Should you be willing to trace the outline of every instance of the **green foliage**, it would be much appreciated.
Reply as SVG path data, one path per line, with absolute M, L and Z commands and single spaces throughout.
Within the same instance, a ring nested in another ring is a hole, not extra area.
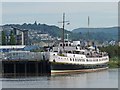
M 110 60 L 108 64 L 109 64 L 109 68 L 119 68 L 120 66 L 120 61 L 118 57 L 114 57 L 110 58 Z
M 62 35 L 62 28 L 60 28 L 56 26 L 51 26 L 44 24 L 39 24 L 41 23 L 37 24 L 36 22 L 33 24 L 28 24 L 24 23 L 23 25 L 19 25 L 18 23 L 18 25 L 14 25 L 14 26 L 22 29 L 26 29 L 30 30 L 30 29 L 34 30 L 41 31 L 41 33 L 47 33 L 52 36 L 55 37 L 61 37 Z M 65 30 L 65 35 L 66 33 L 70 34 L 72 32 Z
M 38 50 L 33 50 L 30 52 L 44 52 L 44 50 L 40 49 L 36 49 Z
M 83 36 L 84 35 L 86 34 L 85 38 L 93 39 L 101 41 L 105 41 L 106 39 L 106 41 L 113 40 L 117 40 L 118 38 L 118 27 L 110 27 L 106 28 L 78 28 L 73 30 L 72 32 L 76 34 L 81 32 Z M 89 30 L 89 38 L 88 36 L 87 32 L 88 33 Z
M 59 56 L 66 56 L 63 54 L 59 54 Z
M 14 35 L 13 31 L 11 31 L 10 36 L 10 45 L 16 45 L 16 39 Z
M 68 34 L 69 34 L 69 39 L 74 40 L 82 40 L 80 39 L 85 40 L 89 40 L 87 39 L 92 40 L 96 40 L 100 42 L 102 42 L 112 40 L 117 40 L 118 38 L 118 34 L 117 36 L 118 32 L 118 28 L 116 27 L 111 27 L 109 28 L 81 28 L 75 29 L 71 31 L 65 30 L 65 35 Z M 53 37 L 61 37 L 62 35 L 62 28 L 60 28 L 54 25 L 54 27 L 52 24 L 52 26 L 45 24 L 41 24 L 36 22 L 32 24 L 29 24 L 25 23 L 21 25 L 19 24 L 14 24 L 11 26 L 19 27 L 17 28 L 24 29 L 33 30 L 37 31 L 41 33 L 46 33 L 52 36 Z M 33 41 L 36 40 L 34 41 L 38 41 L 41 39 L 38 39 L 34 38 Z M 89 37 L 88 34 L 88 29 L 89 31 Z M 10 26 L 12 25 L 7 25 Z
M 116 45 L 117 46 L 113 46 L 101 47 L 100 50 L 103 51 L 104 51 L 108 53 L 110 57 L 110 59 L 109 63 L 108 63 L 110 68 L 119 68 L 120 66 L 120 47 Z
M 116 45 L 117 46 L 110 46 L 112 45 L 105 47 L 100 47 L 100 50 L 104 52 L 104 51 L 108 53 L 110 57 L 111 58 L 116 57 L 120 57 L 120 51 L 119 53 L 120 47 Z
M 4 31 L 2 31 L 2 45 L 6 45 L 7 44 L 6 40 L 6 36 Z

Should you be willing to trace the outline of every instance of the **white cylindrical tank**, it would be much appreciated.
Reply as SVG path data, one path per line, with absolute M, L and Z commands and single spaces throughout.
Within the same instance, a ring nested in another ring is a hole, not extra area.
M 73 41 L 73 45 L 75 46 L 80 45 L 80 41 Z

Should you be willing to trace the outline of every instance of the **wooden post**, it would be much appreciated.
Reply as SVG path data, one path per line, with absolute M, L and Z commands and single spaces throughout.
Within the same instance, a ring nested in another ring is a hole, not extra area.
M 40 75 L 38 73 L 38 61 L 36 61 L 36 76 Z
M 1 61 L 2 63 L 2 76 L 4 76 L 4 65 L 3 61 Z
M 27 76 L 27 63 L 25 61 L 25 76 Z
M 16 63 L 14 61 L 14 77 L 16 77 Z

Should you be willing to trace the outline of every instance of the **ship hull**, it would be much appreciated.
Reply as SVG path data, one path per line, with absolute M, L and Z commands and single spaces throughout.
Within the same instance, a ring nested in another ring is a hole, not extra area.
M 84 65 L 80 64 L 82 65 L 77 64 L 73 64 L 61 63 L 52 62 L 51 65 L 51 73 L 54 74 L 62 74 L 69 73 L 78 72 L 76 73 L 81 72 L 87 72 L 101 70 L 109 68 L 108 67 L 107 63 L 102 64 L 88 65 Z

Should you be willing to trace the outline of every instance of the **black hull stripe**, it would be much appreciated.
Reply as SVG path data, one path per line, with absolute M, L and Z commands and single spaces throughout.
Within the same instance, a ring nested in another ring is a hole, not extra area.
M 56 63 L 51 63 L 51 70 L 77 70 L 88 69 L 92 69 L 103 68 L 108 67 L 108 64 L 106 63 L 102 64 L 90 65 L 78 65 L 70 64 Z

